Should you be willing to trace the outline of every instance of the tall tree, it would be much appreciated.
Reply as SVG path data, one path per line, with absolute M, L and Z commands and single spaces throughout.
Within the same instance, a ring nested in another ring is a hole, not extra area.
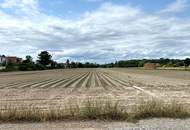
M 66 68 L 70 68 L 70 63 L 69 59 L 67 59 L 66 64 Z
M 23 63 L 28 63 L 32 64 L 33 62 L 33 58 L 29 55 L 27 55 L 25 61 L 24 59 Z
M 188 58 L 187 57 L 184 61 L 184 64 L 187 68 L 190 64 L 190 59 Z
M 48 53 L 50 52 L 44 51 L 42 51 L 38 56 L 38 60 L 39 58 L 38 62 L 43 65 L 49 65 L 50 64 L 52 60 L 51 61 L 52 56 Z

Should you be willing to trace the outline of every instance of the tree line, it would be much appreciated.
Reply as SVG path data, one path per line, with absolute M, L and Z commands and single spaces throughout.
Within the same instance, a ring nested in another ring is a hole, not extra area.
M 58 63 L 52 59 L 52 55 L 47 51 L 42 51 L 38 56 L 36 61 L 33 61 L 33 58 L 29 55 L 28 54 L 25 58 L 25 60 L 23 60 L 21 64 L 17 64 L 11 63 L 4 64 L 5 67 L 6 65 L 6 69 L 2 71 L 14 71 L 18 70 L 25 71 L 40 70 L 55 69 L 72 68 L 96 68 L 100 67 L 100 65 L 95 63 L 85 62 L 87 63 L 76 62 L 67 60 L 66 63 Z
M 38 70 L 55 69 L 72 68 L 103 68 L 122 67 L 143 67 L 145 63 L 156 63 L 160 65 L 162 67 L 177 67 L 186 66 L 184 67 L 190 66 L 190 59 L 188 58 L 184 59 L 186 60 L 176 59 L 161 58 L 159 59 L 144 59 L 128 60 L 124 60 L 116 61 L 115 63 L 101 64 L 92 63 L 88 62 L 84 63 L 71 61 L 67 60 L 66 63 L 57 63 L 56 61 L 52 60 L 52 55 L 47 51 L 42 51 L 39 55 L 38 53 L 37 61 L 34 62 L 32 57 L 28 55 L 25 57 L 25 61 L 24 59 L 21 64 L 15 64 L 9 63 L 6 65 L 6 69 L 5 71 L 19 70 L 23 71 Z
M 159 59 L 142 59 L 130 60 L 126 60 L 116 61 L 115 63 L 111 63 L 103 65 L 103 67 L 142 67 L 145 65 L 143 64 L 150 63 L 155 63 L 159 65 L 161 67 L 182 67 L 182 66 L 186 67 L 190 66 L 190 59 L 188 58 L 184 59 L 186 60 L 177 59 L 161 58 Z

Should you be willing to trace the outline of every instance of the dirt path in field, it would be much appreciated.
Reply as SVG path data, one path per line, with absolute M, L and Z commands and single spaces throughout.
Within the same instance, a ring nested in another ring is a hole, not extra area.
M 189 130 L 190 126 L 190 120 L 184 120 L 164 119 L 152 119 L 150 120 L 142 120 L 136 123 L 118 122 L 99 122 L 101 121 L 77 122 L 70 121 L 66 122 L 61 122 L 43 123 L 24 123 L 0 124 L 0 130 Z

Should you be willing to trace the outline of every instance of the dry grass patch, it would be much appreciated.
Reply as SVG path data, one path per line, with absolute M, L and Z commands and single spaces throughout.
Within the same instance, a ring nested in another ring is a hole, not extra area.
M 110 101 L 112 100 L 102 101 L 97 101 L 93 102 L 90 100 L 88 100 L 85 104 L 85 105 L 82 109 L 82 115 L 84 119 L 97 120 L 95 119 L 106 120 L 126 120 L 128 118 L 128 114 L 126 110 L 127 109 L 125 109 L 120 106 L 118 101 L 116 102 Z
M 10 105 L 2 106 L 1 105 L 0 116 L 0 121 L 3 122 L 25 121 L 34 122 L 53 121 L 74 120 L 126 120 L 128 117 L 128 113 L 123 109 L 119 106 L 119 102 L 112 102 L 111 100 L 101 101 L 96 101 L 87 99 L 89 100 L 85 101 L 83 106 L 81 106 L 76 103 L 72 105 L 70 105 L 59 107 L 55 107 L 57 108 L 50 107 L 46 110 L 41 109 L 37 107 L 15 107 Z
M 51 108 L 51 107 L 46 110 L 43 110 L 39 108 L 35 107 L 14 107 L 10 105 L 5 106 L 1 106 L 0 115 L 0 121 L 3 122 L 25 121 L 34 122 L 53 121 L 76 120 L 115 120 L 122 121 L 127 120 L 127 121 L 143 119 L 148 118 L 178 118 L 182 119 L 186 118 L 190 118 L 190 109 L 189 109 L 183 105 L 180 105 L 178 102 L 174 101 L 167 103 L 163 101 L 155 99 L 150 100 L 146 101 L 141 101 L 139 105 L 135 106 L 132 110 L 128 110 L 131 108 L 123 107 L 118 103 L 120 102 L 114 102 L 110 100 L 103 101 L 99 101 L 89 100 L 89 99 L 81 106 L 76 103 L 73 105 L 69 105 L 62 107 Z
M 189 106 L 184 106 L 186 105 L 181 104 L 177 101 L 166 101 L 166 102 L 162 100 L 156 99 L 152 99 L 147 101 L 143 100 L 140 101 L 140 105 L 134 108 L 134 111 L 132 115 L 132 118 L 135 119 L 140 120 L 138 119 L 153 118 L 178 118 L 182 119 L 186 118 L 190 118 L 190 111 Z

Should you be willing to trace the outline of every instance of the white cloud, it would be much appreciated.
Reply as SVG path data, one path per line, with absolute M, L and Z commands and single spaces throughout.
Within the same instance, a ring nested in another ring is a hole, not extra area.
M 23 15 L 23 14 L 30 15 L 35 15 L 39 14 L 38 4 L 38 0 L 4 0 L 3 3 L 0 4 L 0 7 L 4 8 L 15 9 L 15 13 Z
M 176 0 L 176 1 L 168 5 L 165 9 L 161 10 L 161 13 L 172 13 L 181 12 L 185 10 L 188 6 L 187 0 Z
M 190 55 L 189 47 L 190 49 L 190 19 L 183 20 L 183 18 L 178 18 L 170 16 L 166 18 L 158 14 L 153 15 L 145 13 L 141 9 L 126 5 L 121 6 L 107 3 L 104 4 L 98 9 L 94 11 L 86 13 L 77 20 L 70 20 L 46 15 L 39 12 L 38 17 L 33 17 L 27 16 L 22 18 L 7 14 L 0 10 L 0 39 L 1 53 L 8 55 L 16 55 L 24 57 L 24 56 L 29 54 L 35 57 L 42 50 L 47 50 L 51 52 L 56 60 L 61 61 L 67 58 L 83 61 L 87 60 L 94 62 L 108 62 L 120 59 L 141 58 L 158 58 L 162 57 L 179 58 L 183 58 Z M 34 9 L 39 10 L 37 4 Z

